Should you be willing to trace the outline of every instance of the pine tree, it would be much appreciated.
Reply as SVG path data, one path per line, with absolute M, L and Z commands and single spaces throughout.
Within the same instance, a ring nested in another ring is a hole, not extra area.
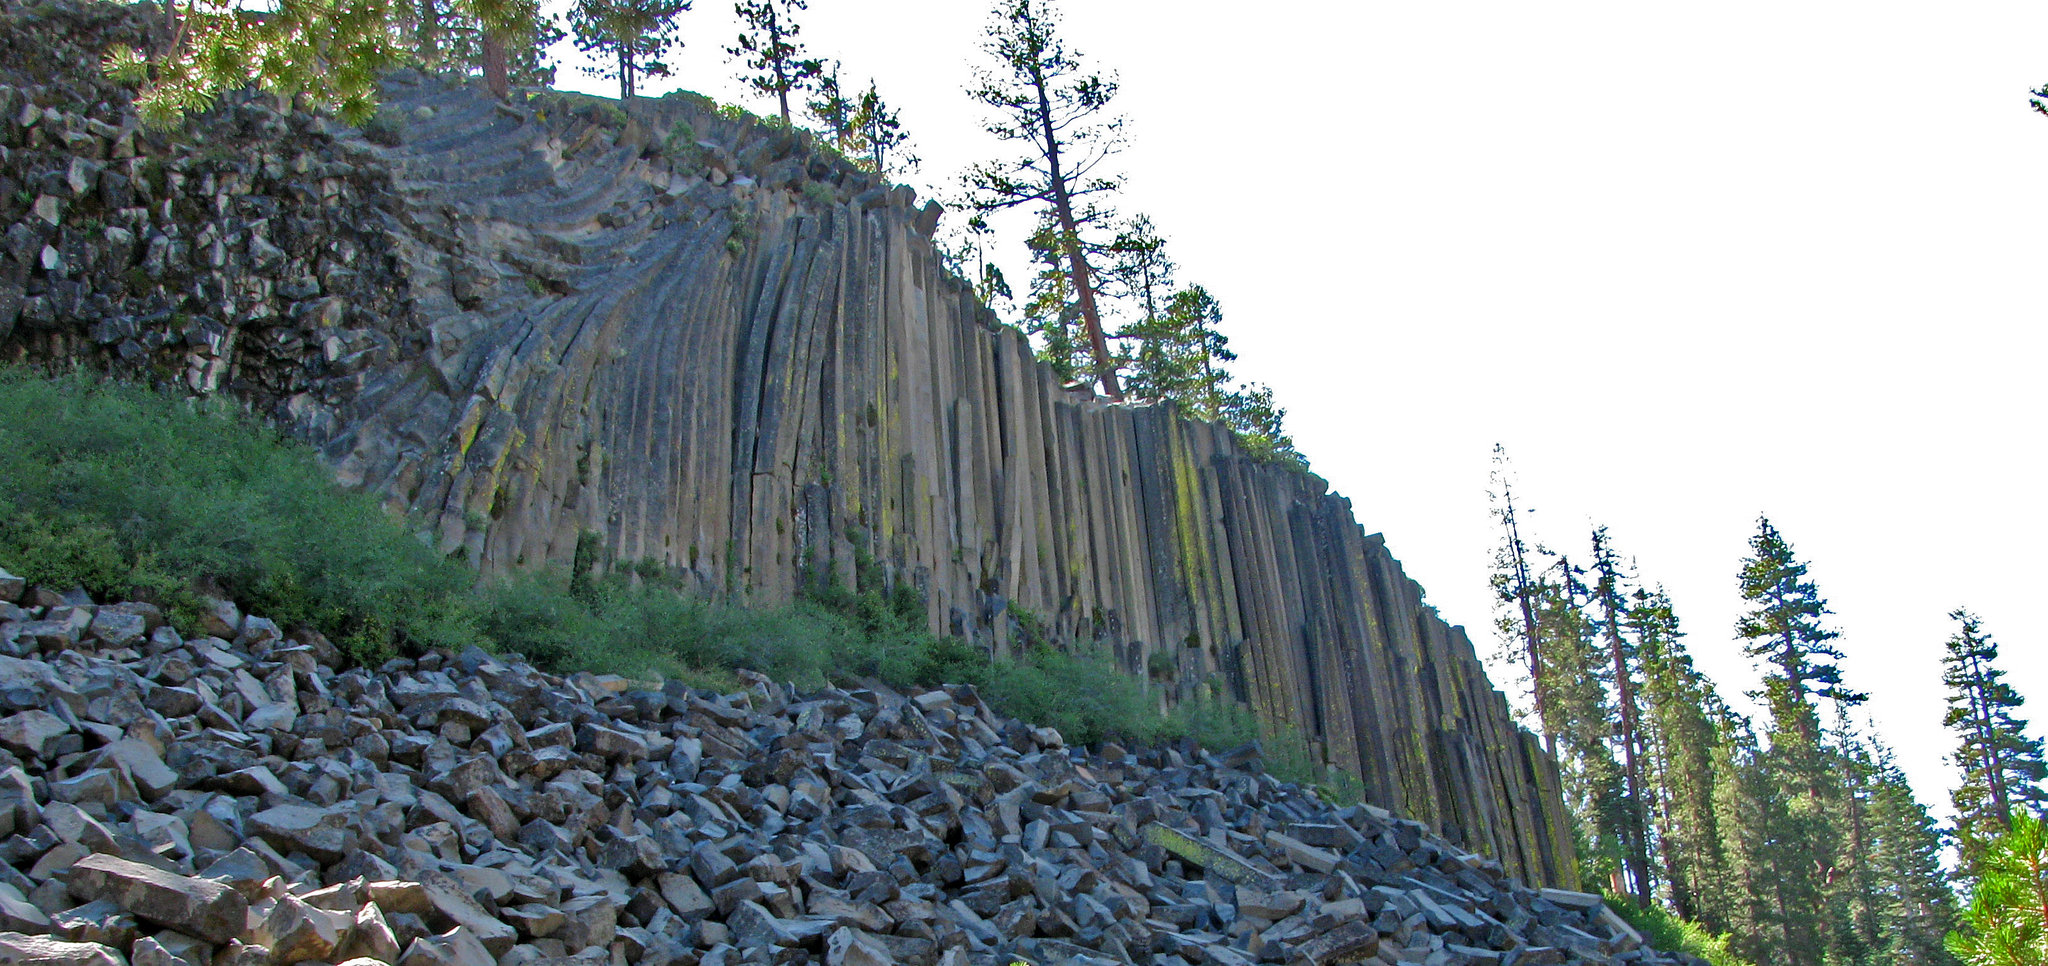
M 1951 793 L 1963 876 L 1972 876 L 1985 839 L 2007 827 L 2017 805 L 2039 809 L 2048 799 L 2040 785 L 2048 775 L 2041 742 L 2026 735 L 2027 722 L 2014 714 L 2024 700 L 2004 679 L 2004 671 L 1997 666 L 1999 648 L 1983 630 L 1979 618 L 1962 608 L 1948 615 L 1960 625 L 1945 647 L 1943 682 L 1950 690 L 1943 723 L 1961 739 L 1952 760 L 1962 773 L 1962 781 Z
M 1221 419 L 1234 434 L 1249 456 L 1256 460 L 1298 470 L 1307 468 L 1307 461 L 1297 449 L 1284 424 L 1286 410 L 1276 404 L 1270 387 L 1260 383 L 1251 383 L 1240 389 L 1223 393 Z
M 1811 917 L 1815 903 L 1800 904 L 1797 886 L 1780 875 L 1775 838 L 1789 826 L 1788 806 L 1779 790 L 1781 782 L 1750 721 L 1731 712 L 1718 723 L 1722 737 L 1716 744 L 1714 794 L 1716 821 L 1728 860 L 1725 874 L 1708 884 L 1703 897 L 1703 920 L 1733 936 L 1732 947 L 1745 959 L 1758 963 L 1812 962 L 1788 959 L 1796 938 L 1789 926 L 1796 917 Z
M 1614 735 L 1621 747 L 1621 769 L 1626 798 L 1618 807 L 1615 830 L 1620 837 L 1626 867 L 1638 905 L 1647 908 L 1653 900 L 1649 852 L 1649 818 L 1641 767 L 1642 732 L 1635 683 L 1635 648 L 1621 633 L 1627 608 L 1620 585 L 1622 574 L 1604 525 L 1592 531 L 1593 566 L 1596 577 L 1592 600 L 1598 608 L 1602 635 L 1607 645 L 1616 714 Z
M 1023 310 L 1025 331 L 1038 338 L 1037 357 L 1050 367 L 1062 383 L 1074 383 L 1089 369 L 1091 356 L 1082 326 L 1078 300 L 1073 296 L 1072 275 L 1066 268 L 1062 245 L 1056 240 L 1058 228 L 1048 220 L 1042 220 L 1039 228 L 1026 242 L 1038 271 L 1033 274 Z
M 789 95 L 805 89 L 822 74 L 822 62 L 805 56 L 806 50 L 798 38 L 801 31 L 794 14 L 807 9 L 807 0 L 739 0 L 733 9 L 743 25 L 735 46 L 726 48 L 728 55 L 740 59 L 746 69 L 738 76 L 741 81 L 759 93 L 773 95 L 777 99 L 780 117 L 785 125 L 793 124 Z
M 576 0 L 568 16 L 578 49 L 599 55 L 598 65 L 584 69 L 595 76 L 618 78 L 622 103 L 635 96 L 640 76 L 661 77 L 671 74 L 665 59 L 669 53 L 684 46 L 677 34 L 677 18 L 692 9 L 692 0 Z
M 1175 400 L 1187 413 L 1208 421 L 1223 418 L 1229 406 L 1231 374 L 1223 365 L 1236 359 L 1220 330 L 1221 308 L 1201 285 L 1192 285 L 1173 294 L 1162 313 L 1134 322 L 1118 331 L 1118 338 L 1134 346 L 1126 390 L 1131 397 Z
M 1535 614 L 1537 587 L 1532 575 L 1530 548 L 1521 535 L 1519 513 L 1512 493 L 1512 468 L 1503 445 L 1497 442 L 1493 450 L 1489 486 L 1491 513 L 1502 528 L 1502 542 L 1496 552 L 1491 582 L 1497 603 L 1506 609 L 1495 622 L 1503 641 L 1518 641 L 1522 650 L 1517 663 L 1524 660 L 1531 685 L 1534 710 L 1539 722 L 1545 722 L 1549 704 L 1545 688 L 1546 675 L 1542 660 Z M 1555 758 L 1557 751 L 1555 734 L 1546 727 L 1541 729 L 1546 752 Z
M 853 122 L 864 144 L 868 169 L 877 174 L 887 177 L 900 172 L 915 170 L 921 160 L 907 150 L 909 135 L 902 127 L 899 112 L 892 110 L 880 95 L 875 81 L 871 78 L 869 86 L 856 101 Z
M 1109 263 L 1101 270 L 1105 280 L 1116 282 L 1120 295 L 1134 303 L 1139 321 L 1148 324 L 1154 321 L 1175 287 L 1174 276 L 1179 266 L 1166 254 L 1166 243 L 1149 216 L 1141 213 L 1135 216 L 1108 247 Z
M 1831 643 L 1840 633 L 1821 625 L 1822 616 L 1830 613 L 1815 584 L 1806 578 L 1808 566 L 1795 560 L 1791 547 L 1767 518 L 1759 517 L 1759 532 L 1749 541 L 1753 556 L 1743 559 L 1740 580 L 1742 598 L 1753 606 L 1737 623 L 1736 633 L 1747 641 L 1746 654 L 1772 665 L 1766 676 L 1764 694 L 1777 732 L 1794 735 L 1809 747 L 1819 747 L 1821 719 L 1814 699 L 1828 699 L 1848 706 L 1860 703 L 1867 697 L 1843 687 L 1836 662 L 1843 655 Z
M 2013 816 L 2010 829 L 1987 840 L 1979 867 L 1980 875 L 1970 893 L 1968 904 L 1960 916 L 1963 928 L 1946 936 L 1946 949 L 1972 966 L 2041 966 L 2048 963 L 2048 829 L 2041 818 L 2023 811 Z
M 253 84 L 284 97 L 305 95 L 335 111 L 348 123 L 364 124 L 375 111 L 378 77 L 401 63 L 407 52 L 396 25 L 409 13 L 392 0 L 327 4 L 287 0 L 266 13 L 248 10 L 232 0 L 193 0 L 174 21 L 165 49 L 154 56 L 120 44 L 110 48 L 101 67 L 112 79 L 140 86 L 134 104 L 143 123 L 161 129 L 212 106 L 221 93 Z M 480 8 L 487 14 L 498 6 Z
M 1627 851 L 1627 804 L 1622 769 L 1608 742 L 1615 715 L 1608 691 L 1605 655 L 1600 643 L 1599 623 L 1588 610 L 1592 595 L 1582 579 L 1584 572 L 1562 556 L 1539 582 L 1536 610 L 1549 713 L 1544 723 L 1545 731 L 1556 735 L 1567 801 L 1577 820 L 1583 843 L 1580 851 L 1582 880 L 1607 880 L 1619 890 Z
M 1800 966 L 1821 966 L 1831 937 L 1827 929 L 1831 882 L 1847 860 L 1844 844 L 1855 840 L 1858 804 L 1844 787 L 1840 756 L 1822 733 L 1818 703 L 1825 698 L 1844 710 L 1865 698 L 1843 686 L 1836 663 L 1842 653 L 1830 643 L 1840 635 L 1820 623 L 1828 607 L 1789 544 L 1767 519 L 1759 518 L 1759 531 L 1750 541 L 1752 556 L 1744 559 L 1740 574 L 1741 593 L 1752 608 L 1737 621 L 1737 634 L 1746 639 L 1745 653 L 1764 664 L 1764 696 L 1771 719 L 1767 756 L 1784 810 L 1766 830 L 1769 847 L 1765 855 L 1778 904 L 1777 924 L 1783 935 L 1782 960 Z M 1850 819 L 1847 836 L 1839 818 Z
M 899 113 L 889 108 L 872 79 L 866 90 L 853 97 L 846 96 L 841 85 L 839 64 L 835 60 L 827 70 L 821 67 L 812 82 L 813 98 L 806 103 L 809 114 L 823 126 L 825 135 L 839 152 L 866 170 L 885 176 L 914 169 L 920 160 L 905 149 L 910 137 L 902 128 Z M 975 220 L 985 227 L 986 222 L 977 215 Z
M 859 140 L 854 118 L 857 103 L 843 93 L 840 79 L 841 63 L 835 60 L 822 63 L 812 91 L 812 96 L 805 105 L 810 117 L 821 125 L 825 137 L 841 155 L 852 159 L 866 153 Z
M 1708 900 L 1727 873 L 1727 856 L 1714 807 L 1715 757 L 1722 735 L 1715 722 L 1725 711 L 1711 683 L 1695 667 L 1682 642 L 1683 634 L 1669 598 L 1662 590 L 1635 589 L 1624 625 L 1632 640 L 1641 670 L 1646 785 L 1651 789 L 1656 849 L 1674 913 L 1685 919 L 1704 923 L 1712 931 L 1726 931 Z
M 1917 800 L 1891 749 L 1874 740 L 1869 743 L 1870 792 L 1868 809 L 1872 840 L 1867 862 L 1877 891 L 1873 901 L 1875 920 L 1869 933 L 1870 953 L 1868 963 L 1890 966 L 1953 966 L 1955 960 L 1944 947 L 1944 935 L 1955 927 L 1955 908 L 1940 862 L 1941 836 L 1926 808 Z
M 417 60 L 427 69 L 449 69 L 459 73 L 481 75 L 496 96 L 507 97 L 512 86 L 545 87 L 554 83 L 555 66 L 545 58 L 545 49 L 566 36 L 554 17 L 542 12 L 538 3 L 526 0 L 511 3 L 495 0 L 488 11 L 493 21 L 478 16 L 479 2 L 457 2 L 443 13 L 433 0 L 421 0 L 419 19 L 414 25 Z
M 964 179 L 973 193 L 969 203 L 982 213 L 1036 204 L 1052 216 L 1051 249 L 1062 257 L 1079 313 L 1084 346 L 1092 362 L 1093 376 L 1110 399 L 1122 399 L 1123 392 L 1096 300 L 1097 282 L 1090 267 L 1085 233 L 1114 216 L 1095 199 L 1119 189 L 1119 181 L 1096 174 L 1103 163 L 1121 144 L 1122 119 L 1105 120 L 1101 116 L 1118 89 L 1114 79 L 1083 71 L 1078 53 L 1071 53 L 1056 34 L 1057 18 L 1048 0 L 1003 0 L 994 8 L 984 48 L 997 66 L 978 71 L 974 97 L 997 114 L 984 128 L 1000 140 L 1024 145 L 1021 155 L 1004 161 L 975 165 Z

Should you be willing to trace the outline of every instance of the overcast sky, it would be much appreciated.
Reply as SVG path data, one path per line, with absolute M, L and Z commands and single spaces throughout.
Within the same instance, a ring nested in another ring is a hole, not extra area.
M 1096 2 L 1066 4 L 1065 34 L 1091 65 L 1116 73 L 1130 129 L 1123 210 L 1153 215 L 1183 273 L 1219 297 L 1242 375 L 1273 384 L 1302 451 L 1428 589 L 1429 599 L 1491 650 L 1487 481 L 1490 448 L 1504 442 L 1518 467 L 1535 537 L 1580 555 L 1596 521 L 1672 595 L 1698 660 L 1734 700 L 1757 681 L 1730 630 L 1741 608 L 1735 575 L 1760 512 L 1782 529 L 1834 608 L 1847 684 L 1873 694 L 1865 710 L 1900 754 L 1922 800 L 1946 812 L 1951 738 L 1940 726 L 1939 655 L 1957 605 L 1973 607 L 2002 645 L 2012 680 L 2048 725 L 2048 613 L 2043 610 L 2042 281 L 2048 274 L 2048 118 L 2027 111 L 2026 90 L 2048 80 L 2048 5 L 2015 2 L 1415 3 Z M 997 151 L 965 93 L 988 13 L 980 0 L 814 0 L 802 36 L 814 53 L 842 58 L 848 86 L 876 77 L 927 162 L 913 182 L 953 193 L 958 170 Z M 651 88 L 687 87 L 767 113 L 771 104 L 741 94 L 726 54 L 735 19 L 720 0 L 684 15 L 677 76 Z M 615 94 L 617 84 L 563 69 L 562 85 Z

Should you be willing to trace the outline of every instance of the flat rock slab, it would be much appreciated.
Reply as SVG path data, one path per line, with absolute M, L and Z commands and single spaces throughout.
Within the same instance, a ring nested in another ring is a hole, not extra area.
M 97 943 L 83 942 L 67 942 L 43 936 L 34 936 L 11 932 L 0 932 L 0 963 L 21 964 L 25 966 L 124 966 L 125 960 L 112 948 Z
M 244 932 L 249 903 L 239 892 L 218 881 L 178 875 L 109 855 L 96 854 L 83 857 L 73 866 L 68 879 L 68 892 L 84 901 L 106 899 L 141 919 L 222 944 Z
M 1228 849 L 1196 838 L 1154 821 L 1143 828 L 1143 835 L 1146 840 L 1220 877 L 1241 885 L 1253 885 L 1270 891 L 1278 888 L 1278 878 L 1253 866 L 1241 856 Z

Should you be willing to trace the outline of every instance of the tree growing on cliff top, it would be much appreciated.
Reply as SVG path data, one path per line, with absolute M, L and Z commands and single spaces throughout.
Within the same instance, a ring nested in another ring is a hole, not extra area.
M 1492 584 L 1497 602 L 1508 609 L 1495 622 L 1504 640 L 1517 641 L 1523 652 L 1516 658 L 1530 678 L 1535 713 L 1539 723 L 1548 723 L 1549 703 L 1545 685 L 1547 677 L 1541 652 L 1535 609 L 1538 587 L 1533 575 L 1531 546 L 1523 538 L 1520 518 L 1527 508 L 1518 509 L 1512 492 L 1513 470 L 1503 444 L 1495 443 L 1488 487 L 1492 514 L 1502 529 L 1502 542 L 1496 552 Z M 1546 726 L 1541 728 L 1546 752 L 1554 757 L 1557 752 L 1556 734 Z
M 996 114 L 984 127 L 1001 141 L 1023 147 L 1017 157 L 975 165 L 965 177 L 972 206 L 983 213 L 1029 205 L 1040 206 L 1051 215 L 1051 250 L 1062 260 L 1078 308 L 1082 339 L 1091 361 L 1094 379 L 1112 400 L 1124 397 L 1097 303 L 1097 284 L 1089 264 L 1085 234 L 1113 216 L 1097 199 L 1120 188 L 1120 181 L 1100 175 L 1101 166 L 1121 145 L 1122 119 L 1105 118 L 1104 112 L 1117 90 L 1116 80 L 1083 70 L 1078 52 L 1070 52 L 1056 33 L 1057 17 L 1047 0 L 1004 0 L 993 9 L 984 49 L 995 65 L 977 70 L 973 96 Z
M 578 49 L 599 55 L 595 66 L 583 68 L 595 77 L 619 79 L 621 101 L 629 100 L 636 94 L 638 76 L 667 76 L 671 73 L 665 56 L 684 45 L 677 34 L 677 18 L 692 9 L 692 0 L 577 0 L 568 16 Z
M 743 26 L 735 45 L 725 49 L 729 55 L 740 59 L 744 68 L 737 78 L 759 93 L 772 95 L 777 99 L 780 117 L 785 125 L 793 123 L 790 105 L 790 93 L 805 89 L 819 78 L 823 70 L 822 61 L 808 57 L 799 36 L 801 27 L 794 18 L 795 12 L 807 10 L 807 0 L 741 0 L 733 7 Z
M 899 112 L 891 109 L 879 93 L 876 82 L 871 79 L 867 90 L 849 97 L 841 87 L 839 63 L 834 61 L 829 68 L 821 70 L 814 83 L 814 97 L 805 104 L 810 115 L 822 125 L 824 134 L 839 152 L 865 169 L 887 177 L 900 170 L 913 170 L 920 159 L 904 150 L 910 136 L 903 130 Z

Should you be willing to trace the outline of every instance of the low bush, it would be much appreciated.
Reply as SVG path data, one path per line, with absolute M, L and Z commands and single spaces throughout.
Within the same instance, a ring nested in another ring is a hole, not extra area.
M 275 619 L 321 627 L 365 661 L 405 647 L 462 647 L 480 640 L 468 602 L 472 571 L 437 555 L 367 497 L 340 491 L 310 453 L 220 403 L 193 402 L 76 374 L 45 379 L 28 370 L 0 369 L 0 558 L 33 582 L 152 600 L 187 622 L 197 613 L 197 584 Z
M 1648 944 L 1660 950 L 1685 953 L 1704 959 L 1715 966 L 1755 966 L 1730 951 L 1727 936 L 1713 934 L 1698 924 L 1681 918 L 1660 906 L 1638 907 L 1631 898 L 1606 895 L 1607 904 L 1641 933 Z

